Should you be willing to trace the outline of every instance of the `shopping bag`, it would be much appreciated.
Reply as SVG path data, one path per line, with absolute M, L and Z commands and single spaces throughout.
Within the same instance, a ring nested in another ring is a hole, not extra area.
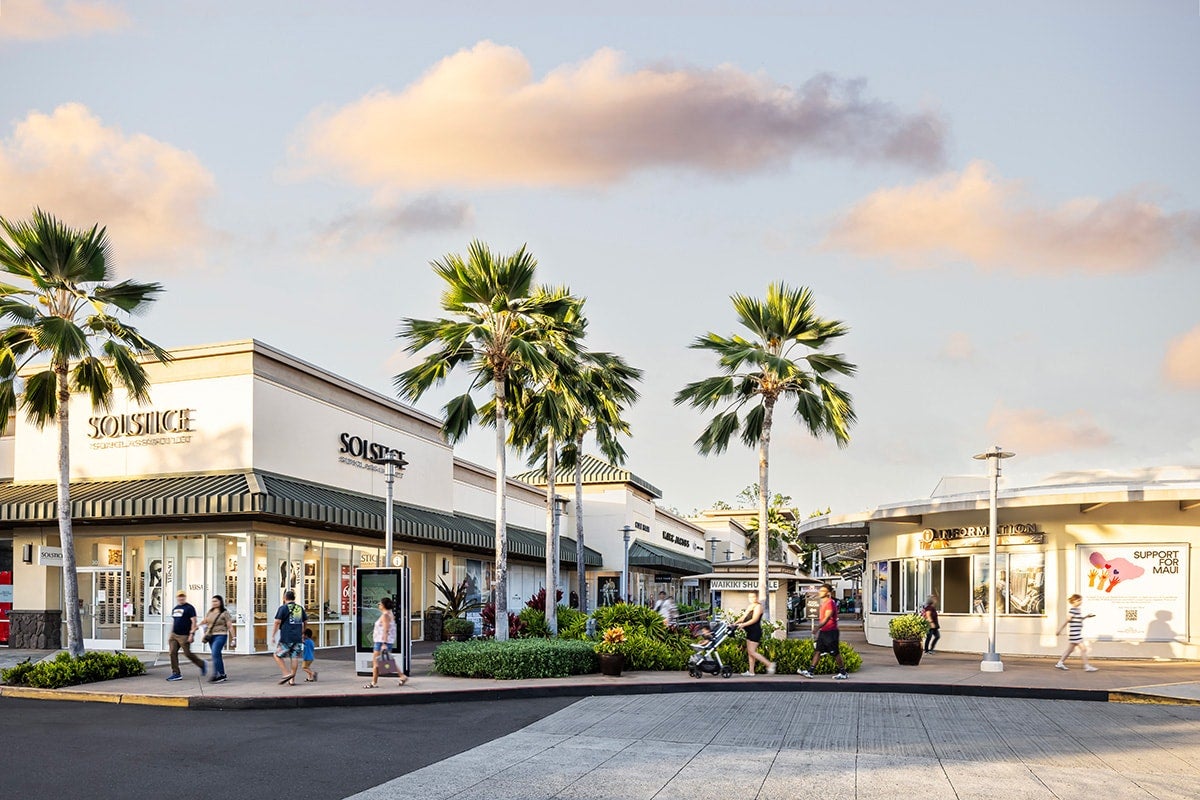
M 401 672 L 393 653 L 389 650 L 381 650 L 379 660 L 379 676 L 400 676 Z

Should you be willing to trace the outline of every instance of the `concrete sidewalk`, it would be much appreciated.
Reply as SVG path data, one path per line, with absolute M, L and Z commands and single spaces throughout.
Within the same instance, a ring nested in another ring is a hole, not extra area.
M 163 654 L 144 676 L 54 690 L 2 686 L 0 696 L 221 709 L 306 707 L 340 705 L 380 705 L 543 696 L 594 696 L 705 691 L 866 692 L 1200 704 L 1200 664 L 1195 662 L 1097 661 L 1100 671 L 1087 674 L 1074 659 L 1068 672 L 1053 669 L 1054 658 L 1004 657 L 1004 673 L 984 673 L 979 670 L 980 654 L 942 652 L 924 657 L 919 667 L 899 667 L 890 648 L 867 645 L 860 631 L 850 629 L 843 635 L 863 656 L 863 667 L 847 681 L 834 683 L 828 675 L 810 679 L 792 675 L 692 679 L 683 672 L 628 672 L 616 678 L 596 674 L 553 679 L 507 681 L 445 677 L 432 673 L 433 642 L 414 645 L 411 679 L 401 688 L 394 679 L 381 679 L 378 689 L 363 688 L 368 679 L 357 675 L 346 651 L 317 657 L 318 682 L 305 683 L 301 671 L 294 686 L 279 685 L 280 673 L 270 656 L 226 656 L 227 683 L 213 684 L 201 679 L 195 666 L 184 661 L 184 681 L 166 682 L 170 669 Z

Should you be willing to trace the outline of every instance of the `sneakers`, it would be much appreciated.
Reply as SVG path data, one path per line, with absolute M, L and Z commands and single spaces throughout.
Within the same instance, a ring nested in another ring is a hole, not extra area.
M 753 677 L 757 674 L 752 670 L 748 670 L 748 671 L 741 673 L 742 676 L 747 677 Z
M 201 661 L 199 666 L 201 675 L 201 677 L 207 676 L 207 669 L 205 661 Z
M 1094 672 L 1098 671 L 1098 668 L 1090 665 L 1084 667 L 1085 672 Z
M 810 670 L 806 669 L 798 672 L 797 674 L 804 677 L 809 678 L 815 678 L 814 674 Z
M 215 675 L 211 680 L 211 682 L 216 683 L 224 683 L 227 679 L 226 675 L 223 674 L 219 675 Z
M 165 681 L 180 681 L 183 679 L 181 674 L 177 673 L 173 673 L 167 677 Z
M 846 672 L 839 672 L 833 676 L 833 680 L 848 680 L 849 676 Z
M 766 670 L 768 675 L 772 675 L 776 674 L 776 663 L 771 663 Z
M 1055 668 L 1061 670 L 1065 671 L 1069 669 L 1067 666 L 1060 661 L 1055 664 Z

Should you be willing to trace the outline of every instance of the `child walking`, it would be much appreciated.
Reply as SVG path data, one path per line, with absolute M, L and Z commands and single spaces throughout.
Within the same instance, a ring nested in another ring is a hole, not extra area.
M 1082 595 L 1073 593 L 1068 599 L 1070 606 L 1067 620 L 1058 630 L 1056 635 L 1061 635 L 1063 629 L 1069 627 L 1069 643 L 1063 654 L 1055 665 L 1056 669 L 1065 670 L 1069 669 L 1064 662 L 1076 648 L 1080 651 L 1081 658 L 1085 671 L 1090 672 L 1098 671 L 1096 667 L 1090 665 L 1088 659 L 1088 646 L 1083 637 L 1083 620 L 1094 617 L 1094 614 L 1084 615 L 1081 609 Z
M 303 640 L 302 667 L 306 675 L 305 682 L 316 682 L 319 674 L 311 668 L 315 658 L 315 645 L 311 628 L 305 628 L 303 635 Z

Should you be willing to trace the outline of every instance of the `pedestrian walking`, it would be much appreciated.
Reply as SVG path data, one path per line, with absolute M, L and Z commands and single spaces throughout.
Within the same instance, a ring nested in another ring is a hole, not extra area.
M 668 626 L 672 627 L 677 623 L 678 610 L 674 600 L 669 597 L 664 590 L 658 593 L 658 599 L 654 606 L 654 610 L 662 616 Z
M 219 683 L 227 681 L 223 660 L 223 650 L 227 644 L 231 647 L 236 647 L 232 620 L 221 595 L 214 595 L 211 600 L 209 610 L 206 614 L 203 623 L 205 629 L 204 640 L 209 645 L 212 659 L 212 675 L 210 682 Z
M 808 678 L 813 678 L 816 667 L 823 653 L 831 655 L 838 669 L 834 676 L 834 680 L 847 680 L 848 676 L 840 650 L 840 632 L 838 626 L 837 605 L 832 596 L 832 586 L 823 583 L 818 590 L 819 601 L 818 622 L 818 631 L 812 661 L 809 669 L 803 670 L 799 674 Z
M 294 685 L 294 678 L 298 669 L 297 660 L 303 656 L 303 631 L 307 616 L 303 607 L 296 603 L 294 590 L 289 589 L 284 592 L 285 603 L 279 607 L 275 616 L 272 637 L 278 637 L 278 643 L 274 652 L 274 658 L 282 673 L 280 684 Z
M 169 637 L 169 649 L 172 672 L 166 681 L 178 681 L 182 679 L 179 661 L 179 651 L 182 650 L 186 658 L 199 667 L 202 678 L 207 673 L 205 662 L 191 652 L 191 644 L 198 626 L 196 609 L 187 600 L 187 592 L 181 591 L 177 593 L 176 604 L 172 610 L 172 631 Z
M 392 643 L 396 642 L 397 634 L 396 620 L 393 611 L 393 601 L 387 597 L 383 597 L 378 604 L 380 615 L 374 623 L 373 634 L 372 681 L 363 688 L 377 688 L 381 666 L 385 661 L 394 663 L 392 659 Z M 397 668 L 399 675 L 399 681 L 398 685 L 403 686 L 406 681 L 406 676 Z
M 928 654 L 933 654 L 935 646 L 940 639 L 940 628 L 937 607 L 938 599 L 937 595 L 930 595 L 921 611 L 922 616 L 929 622 L 929 631 L 925 639 L 924 646 L 924 652 Z
M 305 682 L 316 682 L 319 674 L 311 668 L 315 658 L 315 644 L 311 628 L 304 628 L 303 653 L 303 668 L 306 674 Z
M 755 676 L 755 661 L 760 662 L 766 666 L 767 675 L 775 674 L 776 665 L 757 652 L 762 636 L 761 620 L 764 610 L 756 592 L 749 592 L 748 597 L 749 605 L 742 616 L 734 625 L 745 630 L 748 667 L 743 676 Z
M 1081 594 L 1072 594 L 1068 599 L 1070 606 L 1068 613 L 1068 618 L 1058 630 L 1056 635 L 1061 635 L 1064 628 L 1069 628 L 1069 642 L 1063 654 L 1055 665 L 1058 670 L 1068 670 L 1065 661 L 1075 649 L 1079 650 L 1084 669 L 1088 672 L 1094 672 L 1099 670 L 1090 664 L 1088 659 L 1089 647 L 1083 636 L 1083 624 L 1084 620 L 1094 617 L 1094 614 L 1083 614 L 1081 607 L 1082 599 Z

